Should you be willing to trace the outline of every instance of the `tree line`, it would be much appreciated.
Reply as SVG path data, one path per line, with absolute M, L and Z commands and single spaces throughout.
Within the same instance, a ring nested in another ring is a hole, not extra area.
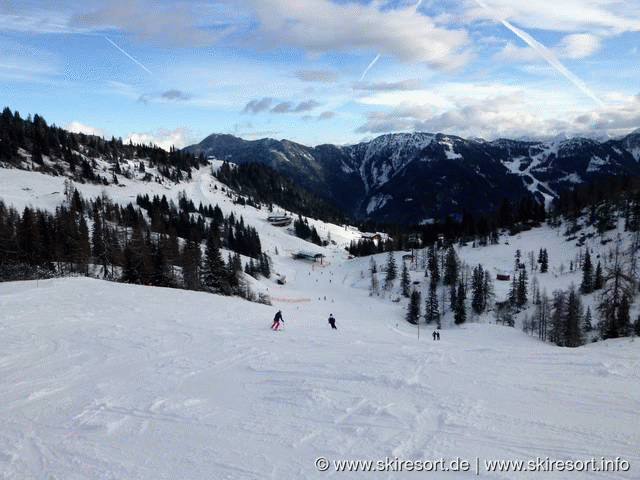
M 122 168 L 121 163 L 125 160 L 144 160 L 152 167 L 156 167 L 159 174 L 174 181 L 179 181 L 189 177 L 191 168 L 197 168 L 207 163 L 203 155 L 198 156 L 172 148 L 168 152 L 158 146 L 125 143 L 120 139 L 113 138 L 106 140 L 97 136 L 71 132 L 47 123 L 43 117 L 37 114 L 23 119 L 18 111 L 13 112 L 6 106 L 0 115 L 0 162 L 21 168 L 25 166 L 53 175 L 68 175 L 80 182 L 88 182 L 106 184 L 117 182 L 116 174 L 130 175 L 128 171 Z M 95 159 L 103 159 L 111 165 L 110 172 L 97 173 Z M 53 162 L 45 162 L 45 157 L 50 158 Z M 144 168 L 143 164 L 139 162 L 139 168 Z M 20 154 L 21 150 L 27 154 Z
M 209 291 L 222 294 L 255 297 L 247 288 L 242 274 L 270 276 L 270 259 L 262 250 L 257 231 L 232 214 L 224 216 L 218 206 L 196 208 L 183 195 L 177 205 L 163 197 L 138 196 L 136 207 L 131 203 L 125 206 L 116 205 L 106 195 L 90 200 L 83 199 L 77 189 L 71 189 L 68 181 L 65 201 L 52 213 L 27 207 L 20 213 L 0 202 L 0 280 L 32 279 L 70 274 L 92 275 L 123 282 Z M 227 258 L 222 258 L 221 249 L 229 250 Z M 243 266 L 241 256 L 249 257 Z

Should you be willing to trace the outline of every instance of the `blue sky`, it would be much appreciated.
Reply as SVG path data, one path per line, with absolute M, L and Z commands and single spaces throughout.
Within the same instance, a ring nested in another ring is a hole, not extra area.
M 68 129 L 164 146 L 184 147 L 214 133 L 230 133 L 248 139 L 267 137 L 290 139 L 307 145 L 353 143 L 385 133 L 418 131 L 439 132 L 486 139 L 578 135 L 603 137 L 623 135 L 640 127 L 640 10 L 630 1 L 602 0 L 231 0 L 208 1 L 90 0 L 84 2 L 27 0 L 18 2 L 0 1 L 0 88 L 2 104 L 25 115 L 39 113 L 49 122 Z

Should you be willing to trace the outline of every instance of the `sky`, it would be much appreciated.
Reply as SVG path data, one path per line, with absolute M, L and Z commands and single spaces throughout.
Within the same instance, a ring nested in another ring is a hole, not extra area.
M 258 0 L 178 1 L 168 0 L 0 1 L 0 103 L 23 116 L 39 114 L 50 124 L 69 129 L 169 148 L 193 145 L 212 133 L 228 133 L 247 139 L 284 138 L 311 146 L 325 143 L 351 144 L 394 132 L 439 132 L 471 138 L 544 138 L 560 136 L 619 137 L 640 128 L 640 9 L 630 0 Z

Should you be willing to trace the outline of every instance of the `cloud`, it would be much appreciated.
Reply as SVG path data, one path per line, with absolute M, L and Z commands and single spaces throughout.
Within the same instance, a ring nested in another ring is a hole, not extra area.
M 586 58 L 594 54 L 600 49 L 601 43 L 601 39 L 595 35 L 587 34 L 571 34 L 562 38 L 560 42 L 553 47 L 548 49 L 552 54 L 561 59 L 581 59 Z M 535 49 L 529 46 L 524 47 L 516 46 L 511 42 L 507 42 L 503 49 L 493 56 L 497 59 L 528 62 L 540 60 L 542 55 Z
M 105 137 L 105 134 L 103 130 L 98 128 L 87 125 L 77 121 L 75 121 L 65 124 L 63 128 L 73 133 L 82 133 L 88 135 L 93 135 L 101 137 Z
M 317 117 L 319 121 L 320 120 L 328 120 L 335 117 L 336 115 L 336 113 L 331 111 L 324 111 Z
M 297 78 L 304 82 L 331 83 L 336 82 L 340 75 L 336 72 L 331 70 L 300 70 L 295 73 L 295 75 Z
M 507 19 L 523 28 L 576 33 L 590 32 L 594 34 L 606 36 L 617 35 L 624 32 L 635 32 L 640 31 L 640 11 L 624 7 L 624 2 L 619 2 L 608 0 L 538 0 L 534 2 L 529 0 L 484 0 L 487 9 L 476 0 L 466 0 L 467 8 L 465 17 L 470 22 L 480 19 L 489 19 L 496 22 L 500 22 Z
M 243 110 L 243 113 L 251 113 L 256 114 L 268 110 L 273 102 L 273 98 L 264 98 L 260 99 L 254 99 L 247 103 Z
M 600 49 L 600 38 L 591 34 L 573 34 L 565 36 L 555 49 L 559 57 L 572 59 L 582 59 L 590 56 Z
M 293 107 L 292 106 L 291 102 L 282 102 L 277 105 L 270 111 L 273 113 L 287 113 L 291 112 Z
M 328 0 L 301 0 L 287 2 L 280 0 L 248 0 L 254 9 L 258 22 L 256 38 L 260 45 L 298 47 L 313 55 L 336 52 L 376 53 L 393 57 L 404 62 L 421 62 L 438 69 L 455 69 L 467 63 L 469 56 L 464 51 L 468 42 L 467 33 L 463 30 L 448 29 L 436 25 L 434 20 L 415 11 L 413 6 L 401 8 L 380 10 L 378 1 L 366 5 L 352 2 L 339 4 Z
M 185 101 L 190 99 L 192 97 L 191 96 L 179 90 L 174 89 L 163 92 L 161 95 L 162 98 L 169 100 Z
M 297 113 L 310 111 L 322 105 L 322 104 L 313 100 L 306 100 L 308 101 L 303 101 L 298 104 L 293 110 L 293 112 Z
M 171 147 L 180 148 L 199 142 L 191 130 L 177 128 L 179 129 L 171 130 L 160 128 L 155 130 L 147 132 L 131 132 L 124 137 L 123 142 L 128 143 L 138 144 L 155 145 L 168 151 Z
M 143 40 L 171 47 L 198 47 L 212 44 L 220 38 L 220 32 L 199 27 L 197 14 L 185 3 L 177 3 L 170 5 L 161 5 L 150 0 L 109 0 L 101 3 L 99 8 L 83 13 L 75 14 L 70 21 L 71 25 L 75 27 L 95 29 L 114 28 L 133 34 Z
M 570 136 L 581 135 L 589 137 L 602 137 L 623 135 L 640 128 L 640 94 L 626 99 L 614 106 L 598 107 L 582 112 L 567 112 L 555 117 L 546 117 L 537 107 L 535 98 L 529 98 L 526 94 L 514 92 L 509 94 L 490 97 L 475 101 L 459 102 L 453 107 L 443 111 L 424 104 L 403 104 L 392 109 L 371 111 L 366 114 L 364 123 L 356 129 L 356 133 L 365 134 L 377 134 L 407 131 L 439 132 L 467 137 L 480 137 L 491 139 L 503 137 L 514 138 L 542 138 L 563 133 Z M 538 98 L 537 103 L 544 103 L 544 99 Z
M 310 111 L 322 105 L 322 104 L 314 100 L 308 100 L 300 102 L 296 105 L 290 101 L 282 101 L 271 108 L 274 101 L 272 98 L 253 99 L 243 108 L 243 113 L 251 113 L 255 114 L 269 110 L 273 113 L 281 114 L 286 113 L 298 113 Z
M 408 91 L 420 90 L 424 88 L 424 81 L 416 79 L 408 80 L 393 82 L 356 82 L 353 86 L 354 90 L 371 92 Z

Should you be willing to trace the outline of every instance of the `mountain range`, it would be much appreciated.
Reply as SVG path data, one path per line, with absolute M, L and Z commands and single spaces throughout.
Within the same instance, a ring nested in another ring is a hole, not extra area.
M 603 141 L 584 138 L 558 139 L 542 141 L 466 139 L 451 135 L 423 133 L 404 133 L 384 135 L 360 144 L 342 146 L 329 144 L 310 147 L 287 140 L 265 139 L 250 141 L 223 134 L 210 135 L 199 143 L 185 148 L 186 152 L 235 163 L 256 162 L 265 164 L 293 178 L 303 186 L 331 201 L 346 213 L 358 219 L 369 219 L 380 222 L 407 224 L 424 223 L 462 214 L 495 211 L 505 199 L 514 203 L 528 195 L 548 205 L 561 191 L 574 185 L 596 181 L 614 175 L 640 175 L 640 133 L 636 132 L 622 138 Z

